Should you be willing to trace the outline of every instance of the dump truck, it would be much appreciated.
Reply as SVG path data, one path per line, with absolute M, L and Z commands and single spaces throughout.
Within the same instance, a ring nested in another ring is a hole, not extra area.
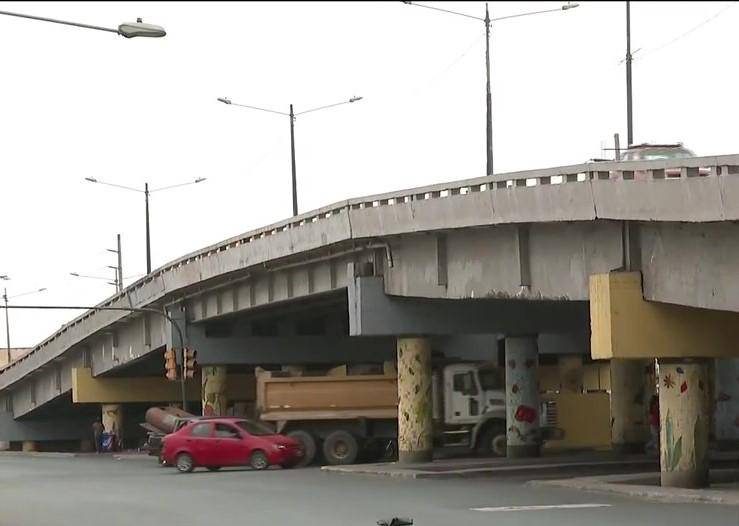
M 336 465 L 376 460 L 384 454 L 394 455 L 397 448 L 397 422 L 398 406 L 397 373 L 392 363 L 385 363 L 383 374 L 347 375 L 345 368 L 323 376 L 297 376 L 285 371 L 257 371 L 257 411 L 261 420 L 273 424 L 278 431 L 302 442 L 305 453 L 303 464 L 310 464 L 321 454 L 328 464 Z M 437 367 L 433 370 L 432 381 L 434 443 L 437 447 L 465 447 L 481 455 L 504 456 L 506 451 L 506 413 L 504 372 L 501 368 L 471 363 L 457 363 Z M 541 412 L 541 426 L 549 425 L 547 406 L 544 402 Z

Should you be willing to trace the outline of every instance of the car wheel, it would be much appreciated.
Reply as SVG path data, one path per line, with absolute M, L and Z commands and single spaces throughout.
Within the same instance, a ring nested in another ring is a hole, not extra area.
M 478 454 L 485 456 L 502 457 L 506 456 L 507 448 L 507 439 L 504 426 L 493 424 L 483 431 L 478 442 Z
M 262 450 L 257 450 L 252 453 L 249 464 L 253 469 L 258 470 L 263 470 L 270 466 L 266 454 Z
M 188 473 L 193 471 L 194 465 L 192 456 L 186 453 L 180 453 L 176 458 L 176 466 L 177 470 L 181 473 Z
M 311 464 L 315 460 L 317 449 L 317 445 L 316 440 L 313 435 L 306 431 L 302 430 L 296 430 L 287 434 L 287 436 L 301 443 L 303 450 L 303 457 L 295 466 L 303 467 Z
M 355 463 L 357 459 L 360 449 L 358 441 L 351 433 L 341 430 L 331 432 L 325 440 L 323 446 L 323 451 L 326 461 L 332 465 L 342 465 Z
M 213 472 L 217 471 L 221 469 L 221 466 L 209 466 L 206 468 L 210 471 L 214 471 Z

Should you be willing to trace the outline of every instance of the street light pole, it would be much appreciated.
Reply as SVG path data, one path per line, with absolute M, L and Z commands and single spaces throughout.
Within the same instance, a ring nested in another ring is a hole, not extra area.
M 205 181 L 206 177 L 199 177 L 192 181 L 171 185 L 150 190 L 148 183 L 145 183 L 144 190 L 128 186 L 101 181 L 93 177 L 87 177 L 83 179 L 92 183 L 96 183 L 145 194 L 145 218 L 146 240 L 146 252 L 147 274 L 151 274 L 151 254 L 150 231 L 149 208 L 149 195 L 152 193 L 192 184 L 196 184 Z M 122 281 L 122 273 L 121 278 Z
M 143 23 L 141 18 L 138 18 L 136 23 L 131 22 L 121 24 L 116 28 L 110 28 L 80 23 L 61 20 L 38 16 L 5 11 L 0 11 L 0 15 L 11 16 L 77 27 L 115 33 L 127 38 L 142 37 L 163 37 L 167 34 L 163 27 Z
M 630 2 L 626 0 L 626 43 L 627 47 L 626 54 L 626 67 L 627 101 L 627 148 L 631 147 L 633 143 L 633 126 L 632 103 L 632 57 L 631 50 L 630 27 Z
M 3 296 L 5 307 L 6 336 L 7 347 L 7 363 L 10 364 L 11 360 L 11 351 L 10 342 L 9 325 L 8 302 L 7 288 L 4 288 L 4 292 Z
M 151 255 L 150 232 L 149 207 L 149 194 L 148 183 L 145 183 L 145 187 L 144 191 L 145 197 L 145 217 L 146 239 L 146 263 L 147 275 L 151 273 Z
M 490 30 L 491 22 L 488 9 L 488 5 L 486 2 L 486 14 L 484 19 L 486 35 L 486 102 L 487 110 L 486 129 L 487 151 L 487 176 L 493 175 L 493 157 L 492 134 L 492 109 L 491 86 L 490 44 Z
M 295 151 L 294 132 L 294 126 L 295 118 L 292 104 L 290 104 L 290 110 L 289 114 L 290 124 L 291 152 L 292 180 L 292 198 L 293 216 L 298 216 L 297 188 Z
M 290 104 L 288 113 L 249 105 L 235 103 L 226 97 L 221 97 L 217 98 L 218 101 L 228 105 L 232 105 L 287 116 L 289 117 L 290 123 L 291 155 L 292 191 L 292 206 L 293 216 L 298 216 L 298 210 L 297 186 L 296 171 L 295 150 L 294 131 L 294 124 L 297 116 L 345 104 L 353 103 L 362 100 L 363 97 L 354 96 L 348 100 L 295 113 L 292 104 Z
M 450 10 L 439 8 L 434 6 L 421 4 L 411 1 L 403 0 L 404 4 L 420 7 L 482 21 L 485 25 L 486 47 L 485 59 L 486 65 L 486 105 L 487 109 L 486 122 L 486 171 L 488 176 L 493 175 L 492 114 L 491 77 L 490 54 L 490 43 L 491 23 L 497 21 L 513 18 L 569 10 L 580 6 L 576 3 L 568 3 L 558 8 L 527 12 L 490 19 L 488 5 L 486 2 L 485 18 L 481 18 L 476 16 Z

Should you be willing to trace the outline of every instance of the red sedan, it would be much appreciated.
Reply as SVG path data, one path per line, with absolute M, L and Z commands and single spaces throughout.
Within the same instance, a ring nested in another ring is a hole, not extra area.
M 175 432 L 164 437 L 162 447 L 162 458 L 168 464 L 173 465 L 182 473 L 190 472 L 196 467 L 205 467 L 210 470 L 214 471 L 226 466 L 239 466 L 248 465 L 257 470 L 265 469 L 272 465 L 291 467 L 299 463 L 303 456 L 302 445 L 295 440 L 276 433 L 264 425 L 240 418 L 226 417 L 213 418 L 202 418 L 189 423 Z

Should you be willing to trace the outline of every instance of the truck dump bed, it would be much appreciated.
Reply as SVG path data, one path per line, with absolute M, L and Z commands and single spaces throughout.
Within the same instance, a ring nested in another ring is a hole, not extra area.
M 276 377 L 267 371 L 257 374 L 257 406 L 261 419 L 267 421 L 354 419 L 358 418 L 379 419 L 397 419 L 398 396 L 396 376 L 386 375 L 330 376 L 304 376 Z

